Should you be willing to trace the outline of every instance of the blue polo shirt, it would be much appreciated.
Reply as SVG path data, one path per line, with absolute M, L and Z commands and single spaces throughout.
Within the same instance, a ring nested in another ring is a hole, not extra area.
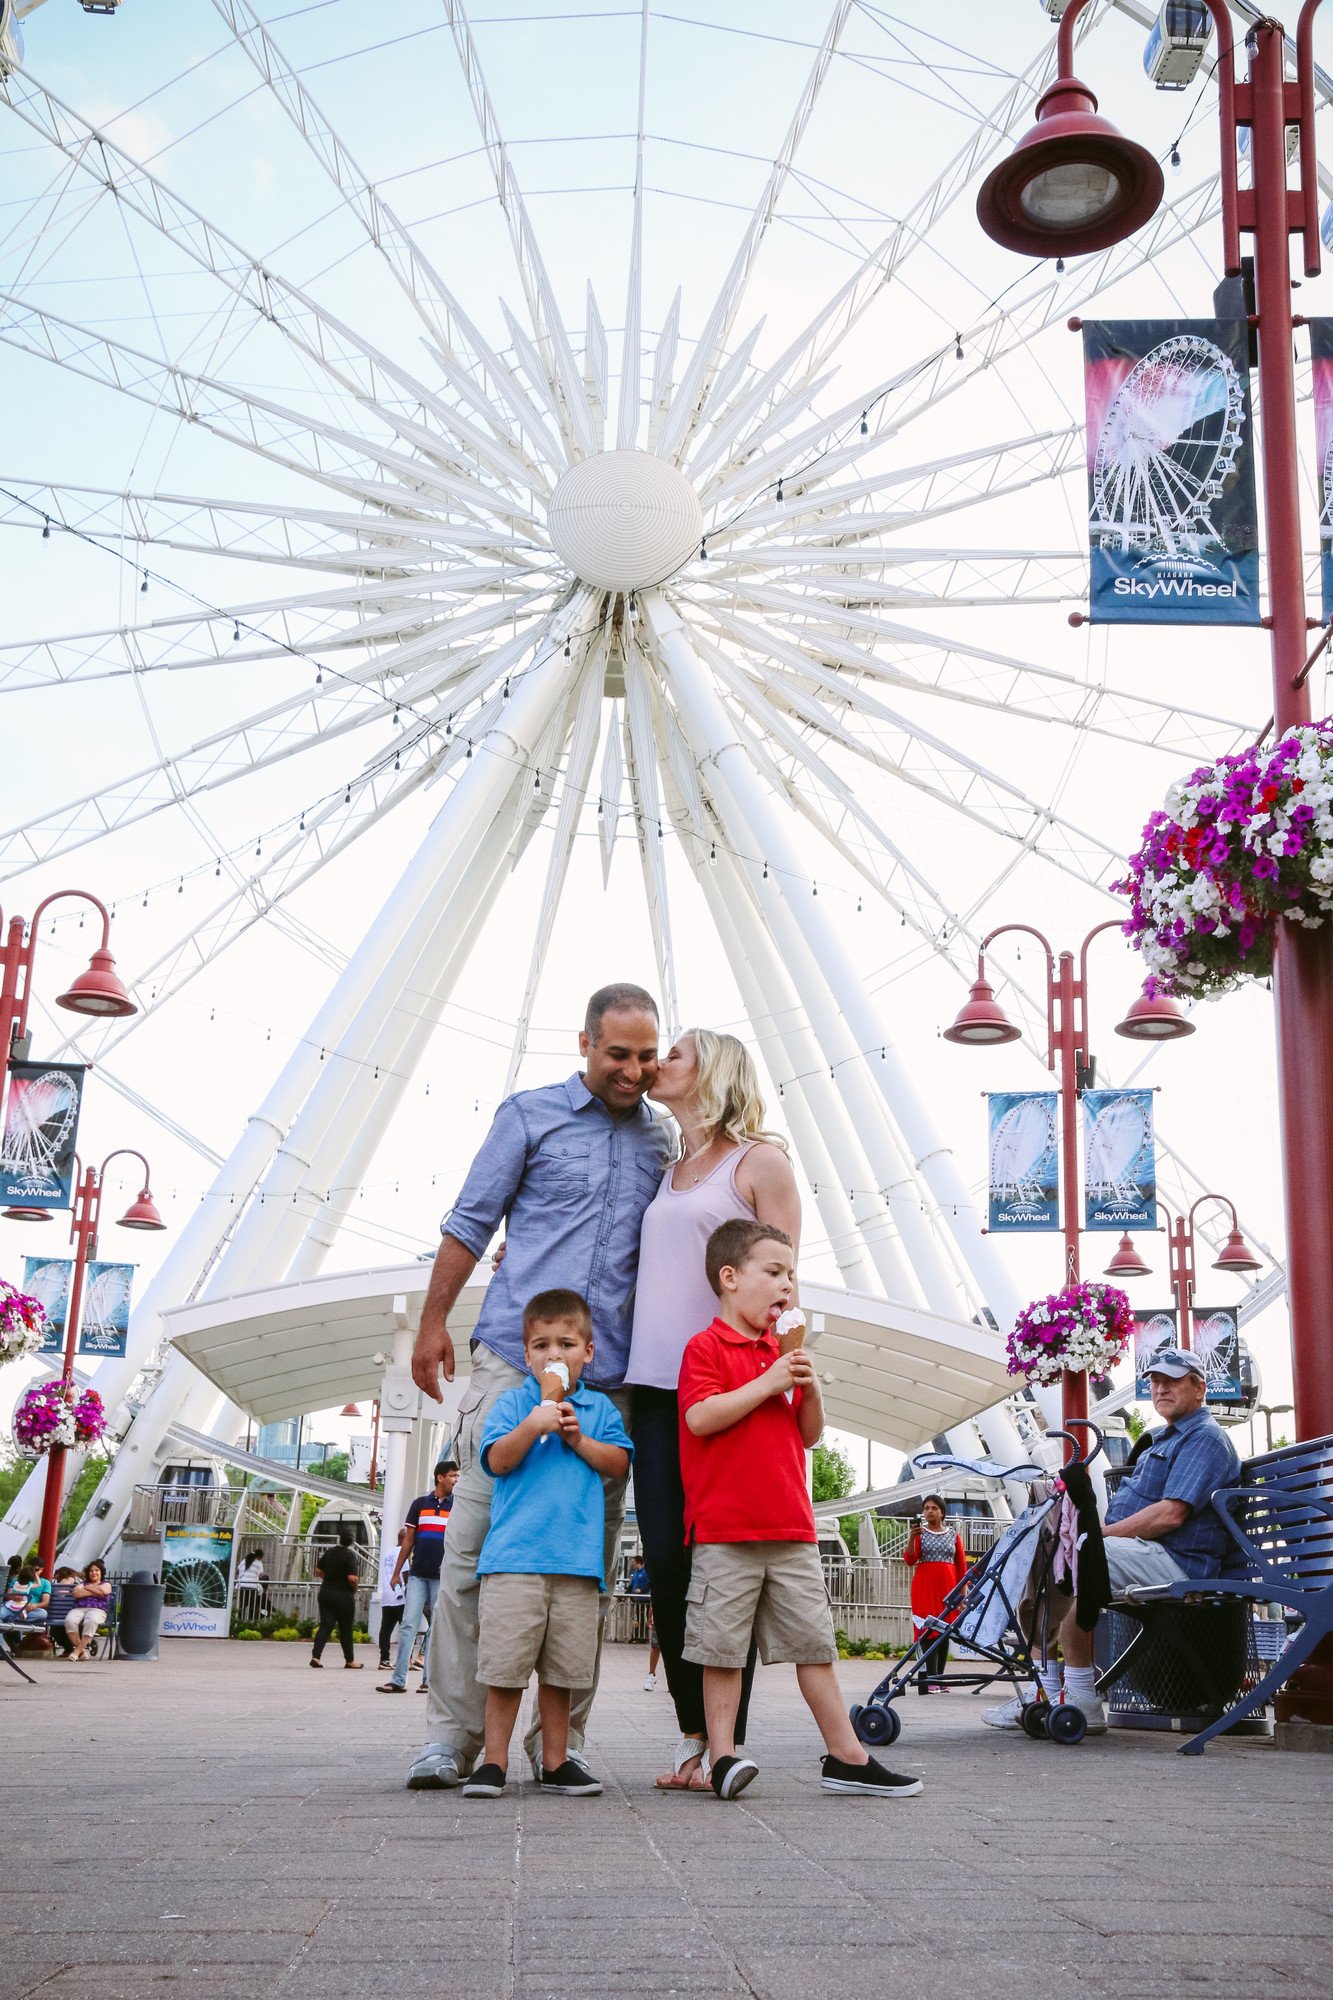
M 1107 1524 L 1119 1521 L 1160 1500 L 1182 1501 L 1193 1511 L 1180 1527 L 1156 1539 L 1189 1577 L 1215 1576 L 1231 1540 L 1209 1504 L 1214 1491 L 1239 1483 L 1240 1460 L 1228 1437 L 1207 1409 L 1200 1409 L 1164 1428 L 1118 1487 L 1107 1508 Z
M 502 1222 L 506 1223 L 506 1258 L 487 1286 L 473 1337 L 517 1368 L 524 1369 L 523 1310 L 539 1291 L 560 1287 L 578 1291 L 590 1305 L 595 1343 L 589 1386 L 616 1388 L 623 1382 L 629 1353 L 642 1219 L 656 1194 L 672 1147 L 666 1127 L 642 1100 L 619 1119 L 590 1091 L 579 1073 L 561 1083 L 518 1093 L 503 1102 L 442 1227 L 480 1260 Z
M 531 1375 L 498 1398 L 486 1419 L 480 1450 L 480 1465 L 495 1480 L 490 1526 L 478 1563 L 477 1574 L 506 1573 L 592 1577 L 603 1587 L 605 1508 L 602 1478 L 554 1433 L 540 1437 L 512 1472 L 491 1474 L 489 1447 L 513 1430 L 540 1400 L 540 1383 Z M 620 1415 L 610 1399 L 580 1383 L 569 1396 L 587 1437 L 633 1451 Z

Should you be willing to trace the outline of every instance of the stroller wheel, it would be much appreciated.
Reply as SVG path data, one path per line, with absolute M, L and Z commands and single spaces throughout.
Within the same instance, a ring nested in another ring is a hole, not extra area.
M 901 1718 L 893 1708 L 868 1705 L 853 1714 L 853 1726 L 860 1741 L 872 1747 L 887 1747 L 895 1742 L 901 1731 Z
M 1022 1728 L 1031 1740 L 1038 1741 L 1046 1740 L 1050 1733 L 1049 1724 L 1054 1711 L 1045 1703 L 1035 1703 L 1024 1704 L 1021 1715 Z
M 1086 1735 L 1088 1726 L 1087 1717 L 1078 1706 L 1066 1705 L 1052 1710 L 1049 1718 L 1048 1735 L 1053 1742 L 1063 1745 L 1073 1745 L 1082 1741 Z

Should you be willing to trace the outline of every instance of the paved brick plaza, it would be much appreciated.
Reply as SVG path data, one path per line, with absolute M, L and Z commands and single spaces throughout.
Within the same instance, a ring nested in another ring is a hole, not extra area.
M 1166 1739 L 1124 1735 L 1069 1751 L 983 1730 L 970 1695 L 913 1700 L 893 1763 L 925 1774 L 926 1796 L 898 1804 L 821 1795 L 813 1740 L 788 1670 L 761 1674 L 752 1736 L 764 1773 L 740 1805 L 650 1792 L 670 1736 L 667 1698 L 642 1693 L 643 1652 L 611 1648 L 593 1745 L 608 1794 L 593 1803 L 535 1797 L 526 1784 L 496 1805 L 401 1789 L 426 1703 L 375 1695 L 373 1665 L 350 1679 L 336 1663 L 312 1681 L 305 1646 L 172 1642 L 158 1666 L 37 1664 L 38 1688 L 0 1678 L 0 2000 L 196 1995 L 225 2000 L 447 1996 L 452 2000 L 563 2000 L 572 1995 L 750 1995 L 755 2000 L 867 2000 L 910 1995 L 1035 2000 L 1061 1995 L 1327 1998 L 1333 1954 L 1333 1771 L 1327 1758 L 1283 1755 L 1262 1744 L 1221 1745 L 1187 1764 Z M 865 1693 L 875 1667 L 846 1664 L 848 1696 Z

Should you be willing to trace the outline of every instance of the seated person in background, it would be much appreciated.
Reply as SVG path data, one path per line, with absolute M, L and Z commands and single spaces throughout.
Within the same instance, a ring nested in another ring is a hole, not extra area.
M 112 1586 L 106 1578 L 104 1564 L 95 1560 L 87 1565 L 82 1577 L 73 1587 L 74 1605 L 65 1617 L 65 1628 L 73 1642 L 73 1658 L 80 1661 L 89 1657 L 89 1645 L 106 1621 L 112 1594 Z
M 1217 1575 L 1228 1544 L 1226 1531 L 1209 1504 L 1213 1493 L 1239 1482 L 1240 1460 L 1228 1437 L 1205 1406 L 1206 1374 L 1202 1361 L 1193 1352 L 1167 1348 L 1154 1353 L 1149 1363 L 1152 1402 L 1165 1424 L 1120 1483 L 1109 1503 L 1104 1527 L 1106 1560 L 1112 1595 Z M 1060 1626 L 1059 1641 L 1064 1658 L 1063 1689 L 1055 1684 L 1058 1668 L 1043 1670 L 1043 1685 L 1050 1700 L 1076 1704 L 1087 1715 L 1090 1735 L 1107 1732 L 1107 1708 L 1095 1688 L 1093 1634 L 1079 1628 L 1072 1608 Z M 983 1720 L 995 1727 L 1021 1728 L 1020 1703 L 1015 1700 L 984 1712 Z
M 24 1624 L 44 1629 L 47 1622 L 47 1610 L 40 1593 L 35 1568 L 24 1564 L 7 1585 L 3 1601 L 3 1621 L 8 1624 Z M 33 1596 L 34 1588 L 38 1590 L 37 1600 Z
M 48 1630 L 54 1649 L 67 1658 L 73 1653 L 73 1641 L 66 1630 L 65 1621 L 70 1611 L 75 1608 L 74 1586 L 79 1582 L 79 1572 L 67 1565 L 58 1565 L 54 1573 L 48 1605 L 49 1622 Z

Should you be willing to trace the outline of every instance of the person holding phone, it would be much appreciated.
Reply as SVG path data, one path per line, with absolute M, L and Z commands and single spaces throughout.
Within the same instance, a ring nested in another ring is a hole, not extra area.
M 913 1573 L 909 1591 L 915 1639 L 920 1639 L 926 1620 L 941 1615 L 946 1597 L 965 1576 L 967 1563 L 960 1534 L 945 1527 L 945 1503 L 939 1495 L 931 1494 L 922 1502 L 922 1516 L 912 1516 L 909 1539 L 902 1557 Z M 943 1635 L 923 1659 L 918 1682 L 923 1692 L 928 1690 L 928 1675 L 942 1676 L 949 1656 L 949 1642 Z

